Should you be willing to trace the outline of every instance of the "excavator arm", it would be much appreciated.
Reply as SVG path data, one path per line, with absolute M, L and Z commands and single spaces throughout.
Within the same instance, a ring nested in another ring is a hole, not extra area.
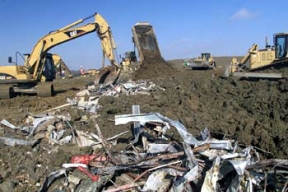
M 66 42 L 77 38 L 93 32 L 96 32 L 100 40 L 103 53 L 109 60 L 111 64 L 120 69 L 120 67 L 115 60 L 115 56 L 114 51 L 116 48 L 114 40 L 112 34 L 112 32 L 106 20 L 100 15 L 100 14 L 96 13 L 84 19 L 81 19 L 62 28 L 51 32 L 43 37 L 37 42 L 32 51 L 29 57 L 26 61 L 25 65 L 28 69 L 29 73 L 33 74 L 32 79 L 40 81 L 42 77 L 42 72 L 44 68 L 43 59 L 50 49 L 56 46 Z M 93 23 L 89 23 L 83 26 L 77 27 L 76 26 L 93 17 L 95 19 Z

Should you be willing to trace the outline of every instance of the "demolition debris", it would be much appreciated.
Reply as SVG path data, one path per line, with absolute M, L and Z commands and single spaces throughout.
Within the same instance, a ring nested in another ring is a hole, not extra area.
M 138 84 L 122 84 L 120 88 L 116 87 L 106 87 L 99 90 L 89 90 L 88 94 L 77 94 L 76 98 L 67 100 L 67 104 L 60 106 L 37 115 L 28 114 L 22 126 L 16 126 L 3 119 L 1 123 L 14 137 L 0 137 L 0 143 L 13 147 L 29 147 L 33 150 L 43 147 L 52 149 L 42 152 L 50 154 L 57 153 L 56 147 L 63 145 L 75 145 L 81 148 L 92 148 L 90 153 L 70 156 L 70 160 L 64 161 L 50 173 L 46 173 L 46 179 L 37 179 L 35 184 L 40 191 L 67 189 L 77 191 L 121 191 L 125 190 L 136 191 L 236 191 L 262 191 L 267 189 L 277 191 L 286 190 L 288 181 L 287 159 L 273 159 L 269 160 L 261 159 L 262 152 L 252 146 L 240 147 L 237 141 L 227 137 L 221 139 L 213 137 L 208 128 L 204 128 L 198 135 L 192 135 L 182 123 L 154 112 L 148 113 L 141 113 L 140 106 L 133 105 L 131 114 L 115 115 L 114 120 L 115 126 L 126 125 L 122 132 L 110 138 L 105 138 L 97 122 L 97 109 L 101 108 L 98 103 L 99 98 L 106 95 L 133 94 L 144 92 L 148 93 L 157 86 L 150 84 L 146 90 L 142 87 L 148 83 Z M 63 109 L 68 107 L 83 110 L 82 118 L 75 122 L 69 113 Z M 84 131 L 85 126 L 88 126 L 88 122 L 93 124 L 95 128 L 93 132 Z M 21 181 L 25 183 L 32 175 L 26 173 L 25 178 Z M 175 131 L 179 136 L 172 135 Z M 121 145 L 121 149 L 114 146 Z M 88 96 L 88 99 L 83 98 Z

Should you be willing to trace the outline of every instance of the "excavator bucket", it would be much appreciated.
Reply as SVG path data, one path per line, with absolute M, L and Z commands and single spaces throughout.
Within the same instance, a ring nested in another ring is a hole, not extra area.
M 101 85 L 105 86 L 108 85 L 112 85 L 116 83 L 118 79 L 121 69 L 119 69 L 115 66 L 107 66 L 103 68 L 96 74 L 94 83 L 97 87 L 97 85 Z

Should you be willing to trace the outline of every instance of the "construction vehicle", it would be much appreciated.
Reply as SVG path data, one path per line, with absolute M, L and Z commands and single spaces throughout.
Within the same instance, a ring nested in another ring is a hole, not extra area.
M 84 75 L 93 76 L 97 75 L 99 72 L 99 70 L 95 69 L 87 69 L 86 71 L 85 69 Z
M 52 54 L 52 57 L 54 65 L 56 69 L 56 73 L 60 75 L 59 76 L 63 78 L 64 77 L 72 78 L 73 76 L 73 74 L 69 68 L 66 64 L 58 54 Z
M 57 75 L 61 76 L 64 70 L 65 74 L 64 75 L 70 78 L 74 77 L 72 73 L 66 64 L 58 54 L 53 54 L 49 53 L 49 54 L 52 58 L 55 68 L 56 72 L 56 76 Z M 16 61 L 17 62 L 12 62 L 12 60 L 11 56 L 8 60 L 9 63 L 13 63 L 17 66 L 19 65 L 18 60 L 18 55 L 19 57 L 20 55 L 24 62 L 29 58 L 30 54 L 21 54 L 21 53 L 17 51 L 15 55 Z M 0 69 L 1 71 L 1 66 Z M 7 77 L 8 79 L 8 76 Z
M 154 63 L 155 61 L 160 62 L 166 62 L 161 55 L 156 36 L 153 27 L 150 23 L 146 22 L 137 22 L 132 28 L 132 34 L 133 36 L 132 41 L 134 45 L 134 49 L 132 57 L 126 53 L 124 60 L 120 63 L 122 68 L 114 69 L 113 65 L 105 67 L 97 74 L 95 79 L 94 84 L 101 84 L 104 86 L 112 84 L 114 82 L 118 82 L 122 81 L 129 80 L 133 73 L 141 67 L 143 63 Z M 136 56 L 135 47 L 137 47 L 139 61 L 135 62 L 137 57 Z M 118 78 L 114 79 L 115 75 Z
M 114 79 L 109 78 L 112 83 L 115 80 L 120 71 L 121 66 L 116 62 L 114 53 L 116 46 L 112 34 L 112 32 L 106 20 L 99 14 L 96 13 L 86 18 L 81 19 L 55 31 L 50 32 L 39 40 L 34 47 L 31 53 L 26 57 L 24 65 L 20 66 L 16 65 L 14 66 L 0 66 L 0 98 L 9 98 L 17 94 L 36 94 L 39 96 L 52 96 L 54 93 L 54 87 L 52 82 L 55 78 L 56 74 L 55 66 L 53 62 L 52 54 L 47 53 L 52 48 L 66 42 L 91 33 L 96 32 L 101 42 L 103 54 L 103 59 L 102 66 L 104 66 L 105 61 L 105 57 L 107 57 L 113 67 L 108 71 Z M 94 17 L 95 21 L 81 26 L 76 26 L 93 17 Z M 9 63 L 12 63 L 12 58 L 9 56 Z
M 188 67 L 192 69 L 193 70 L 203 70 L 214 69 L 212 68 L 216 67 L 216 63 L 214 59 L 211 55 L 211 53 L 207 53 L 201 53 L 201 57 L 199 57 L 191 59 L 184 61 L 183 65 L 184 67 Z
M 122 58 L 121 65 L 124 67 L 128 67 L 133 63 L 137 62 L 136 52 L 134 51 L 127 51 L 129 52 L 125 52 L 125 56 L 123 57 Z M 121 59 L 121 56 L 120 57 Z
M 140 66 L 144 60 L 148 61 L 152 59 L 157 59 L 165 61 L 164 60 L 161 54 L 161 52 L 158 43 L 153 27 L 150 23 L 146 22 L 138 22 L 132 27 L 133 41 L 134 45 L 136 46 L 138 51 L 138 55 L 140 59 Z
M 150 23 L 146 22 L 137 22 L 132 28 L 132 32 L 133 36 L 132 38 L 132 42 L 134 46 L 134 50 L 125 52 L 124 57 L 122 57 L 122 61 L 121 63 L 125 68 L 125 66 L 129 66 L 133 63 L 138 63 L 139 65 L 146 59 L 148 59 L 144 57 L 146 54 L 146 57 L 151 56 L 155 56 L 155 52 L 156 54 L 161 55 L 156 36 L 153 27 Z M 139 63 L 138 62 L 136 54 L 136 47 L 138 51 Z
M 251 48 L 248 51 L 248 52 L 239 63 L 236 58 L 232 58 L 231 65 L 225 70 L 225 76 L 251 77 L 268 78 L 282 78 L 284 74 L 267 72 L 263 73 L 258 71 L 269 68 L 273 68 L 277 67 L 278 68 L 285 67 L 285 64 L 287 64 L 288 58 L 287 54 L 288 48 L 288 33 L 275 33 L 274 36 L 274 46 L 269 45 L 266 36 L 266 45 L 265 49 L 259 49 L 257 44 L 253 44 Z

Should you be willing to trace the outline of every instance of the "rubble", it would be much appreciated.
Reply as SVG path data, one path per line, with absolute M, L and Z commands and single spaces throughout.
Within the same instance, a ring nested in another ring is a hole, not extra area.
M 25 128 L 29 137 L 35 137 L 38 130 L 46 123 L 47 129 L 42 129 L 48 132 L 50 145 L 58 145 L 72 142 L 80 147 L 91 147 L 101 144 L 103 150 L 99 154 L 99 148 L 94 148 L 92 154 L 77 156 L 72 156 L 70 162 L 63 162 L 61 169 L 51 172 L 41 186 L 38 191 L 47 191 L 50 186 L 59 178 L 64 175 L 64 182 L 58 186 L 59 188 L 68 187 L 73 190 L 80 191 L 111 191 L 132 190 L 134 189 L 142 191 L 191 191 L 196 188 L 199 191 L 254 191 L 263 190 L 268 187 L 275 190 L 287 190 L 288 171 L 287 167 L 288 161 L 279 159 L 271 160 L 261 160 L 257 151 L 251 145 L 243 149 L 237 145 L 237 141 L 229 139 L 219 140 L 211 137 L 208 129 L 206 127 L 198 136 L 194 136 L 188 132 L 184 125 L 177 121 L 168 118 L 158 113 L 135 113 L 124 115 L 115 115 L 115 126 L 122 124 L 127 124 L 136 122 L 140 123 L 132 129 L 131 133 L 135 138 L 127 145 L 123 151 L 115 151 L 109 141 L 124 135 L 127 131 L 120 133 L 114 137 L 109 139 L 104 138 L 100 128 L 97 124 L 97 118 L 92 120 L 95 124 L 95 133 L 86 133 L 73 127 L 64 130 L 64 126 L 60 126 L 60 130 L 56 130 L 55 122 L 69 121 L 69 118 L 57 119 L 57 116 L 32 117 L 28 116 L 30 121 L 26 120 L 29 126 Z M 11 140 L 11 143 L 5 141 L 4 143 L 11 146 L 20 145 L 32 144 L 27 141 L 9 138 L 0 138 L 0 141 Z M 175 128 L 181 137 L 181 140 L 170 140 L 167 134 L 168 130 Z M 66 142 L 62 142 L 64 131 L 70 130 L 71 141 Z M 130 177 L 128 182 L 116 185 L 117 179 Z M 75 169 L 76 168 L 89 178 L 77 177 Z M 16 127 L 8 122 L 3 121 L 5 125 L 15 129 Z M 90 180 L 97 183 L 91 185 L 83 185 Z M 144 137 L 148 138 L 145 143 L 141 142 Z M 18 129 L 24 130 L 25 129 L 17 126 Z M 140 129 L 136 133 L 133 129 Z M 279 183 L 274 183 L 276 178 Z M 138 107 L 134 106 L 134 111 Z M 147 148 L 143 147 L 147 144 Z
M 46 191 L 54 184 L 54 189 L 68 188 L 75 191 L 121 191 L 125 190 L 148 191 L 259 191 L 267 190 L 282 191 L 287 190 L 288 173 L 287 169 L 288 161 L 284 159 L 275 159 L 269 160 L 261 159 L 260 151 L 252 146 L 240 147 L 235 139 L 228 138 L 218 139 L 211 136 L 208 128 L 204 128 L 198 135 L 192 135 L 182 123 L 154 112 L 148 113 L 140 113 L 140 106 L 132 106 L 132 114 L 115 115 L 114 121 L 115 126 L 126 125 L 129 130 L 132 123 L 134 128 L 130 131 L 124 130 L 111 138 L 105 138 L 97 122 L 97 111 L 100 107 L 98 101 L 101 96 L 115 96 L 122 94 L 136 94 L 145 83 L 137 85 L 133 84 L 122 84 L 121 89 L 113 87 L 106 88 L 99 92 L 90 92 L 86 101 L 83 95 L 73 99 L 67 99 L 68 104 L 47 111 L 38 115 L 29 114 L 24 121 L 24 126 L 15 126 L 5 120 L 0 121 L 2 125 L 12 130 L 19 130 L 23 135 L 14 134 L 15 138 L 0 137 L 0 143 L 14 147 L 21 145 L 27 146 L 34 150 L 45 140 L 47 146 L 68 145 L 76 145 L 80 148 L 91 148 L 91 153 L 71 156 L 69 161 L 63 161 L 58 170 L 56 168 L 50 173 L 46 173 L 46 179 L 38 185 L 39 191 Z M 95 127 L 94 132 L 87 132 L 76 126 L 74 121 L 69 114 L 60 114 L 63 107 L 75 107 L 85 112 L 79 122 L 86 122 L 80 125 L 86 126 L 88 121 Z M 123 144 L 123 150 L 116 149 L 112 146 Z M 180 137 L 170 136 L 172 128 Z M 119 138 L 124 138 L 130 142 L 125 143 L 121 142 Z M 145 91 L 153 90 L 150 84 Z M 94 97 L 94 93 L 102 93 Z M 129 132 L 132 137 L 127 136 Z

